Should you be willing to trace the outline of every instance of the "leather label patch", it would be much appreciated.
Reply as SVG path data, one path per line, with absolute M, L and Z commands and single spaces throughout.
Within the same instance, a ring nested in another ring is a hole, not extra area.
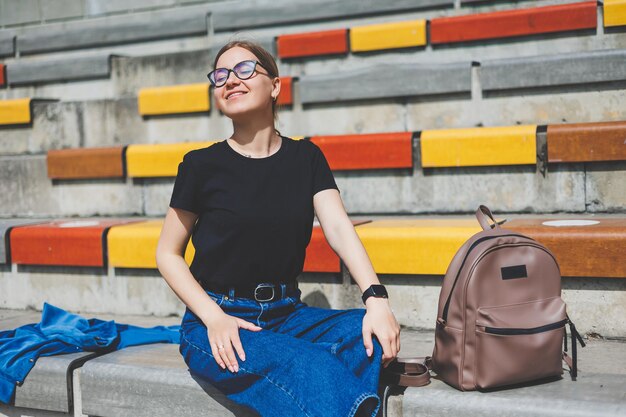
M 527 278 L 527 271 L 525 265 L 515 265 L 517 266 L 501 267 L 501 275 L 503 280 L 516 279 L 523 278 Z

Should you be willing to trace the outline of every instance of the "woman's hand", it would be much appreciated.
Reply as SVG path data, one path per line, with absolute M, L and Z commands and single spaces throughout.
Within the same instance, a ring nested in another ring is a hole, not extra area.
M 245 361 L 245 353 L 242 346 L 239 335 L 239 329 L 241 328 L 253 331 L 260 331 L 262 328 L 244 320 L 227 314 L 223 313 L 213 316 L 207 324 L 208 337 L 213 355 L 218 365 L 225 369 L 227 365 L 231 372 L 238 372 L 238 363 L 234 353 L 233 346 L 242 361 Z
M 364 344 L 368 356 L 372 356 L 373 350 L 372 338 L 371 334 L 374 333 L 379 341 L 383 349 L 383 366 L 386 368 L 391 361 L 395 359 L 400 349 L 400 327 L 391 309 L 387 298 L 369 297 L 366 301 L 366 313 L 363 319 L 363 334 Z

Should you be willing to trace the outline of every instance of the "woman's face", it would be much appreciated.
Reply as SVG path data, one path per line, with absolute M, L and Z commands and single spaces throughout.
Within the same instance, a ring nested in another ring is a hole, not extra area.
M 247 80 L 240 80 L 234 73 L 230 72 L 227 81 L 223 86 L 214 88 L 214 93 L 218 109 L 229 118 L 235 120 L 244 116 L 248 117 L 254 114 L 262 115 L 273 119 L 272 110 L 272 103 L 273 97 L 277 96 L 280 89 L 280 82 L 278 78 L 272 79 L 265 68 L 257 64 L 255 72 Z M 231 69 L 241 61 L 250 60 L 258 61 L 257 57 L 247 49 L 240 47 L 233 47 L 222 54 L 215 67 Z

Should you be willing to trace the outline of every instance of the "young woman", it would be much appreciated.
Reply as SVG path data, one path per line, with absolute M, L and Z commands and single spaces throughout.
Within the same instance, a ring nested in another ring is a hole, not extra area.
M 380 406 L 377 390 L 381 366 L 388 366 L 400 349 L 400 328 L 369 259 L 345 211 L 338 189 L 323 153 L 310 141 L 289 139 L 275 130 L 276 102 L 281 86 L 277 66 L 271 54 L 257 44 L 245 41 L 235 41 L 227 44 L 218 52 L 209 78 L 214 87 L 214 96 L 218 109 L 233 121 L 232 137 L 205 148 L 188 152 L 180 163 L 171 199 L 157 248 L 157 266 L 168 284 L 187 307 L 182 321 L 180 351 L 191 372 L 207 380 L 232 400 L 253 409 L 263 417 L 334 417 L 375 416 Z M 364 294 L 365 309 L 326 309 L 309 306 L 301 300 L 296 278 L 302 272 L 306 247 L 310 240 L 315 213 L 329 244 L 345 263 Z M 182 256 L 191 234 L 196 254 L 189 268 Z

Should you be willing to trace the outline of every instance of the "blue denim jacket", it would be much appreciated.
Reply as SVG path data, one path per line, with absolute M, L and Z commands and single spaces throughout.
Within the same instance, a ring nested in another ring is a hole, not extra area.
M 0 331 L 0 401 L 8 404 L 12 401 L 16 384 L 21 384 L 40 356 L 48 356 L 86 351 L 93 352 L 108 352 L 130 346 L 155 343 L 180 343 L 180 325 L 147 328 L 101 320 L 97 318 L 87 319 L 44 302 L 41 323 L 24 325 L 14 330 Z

